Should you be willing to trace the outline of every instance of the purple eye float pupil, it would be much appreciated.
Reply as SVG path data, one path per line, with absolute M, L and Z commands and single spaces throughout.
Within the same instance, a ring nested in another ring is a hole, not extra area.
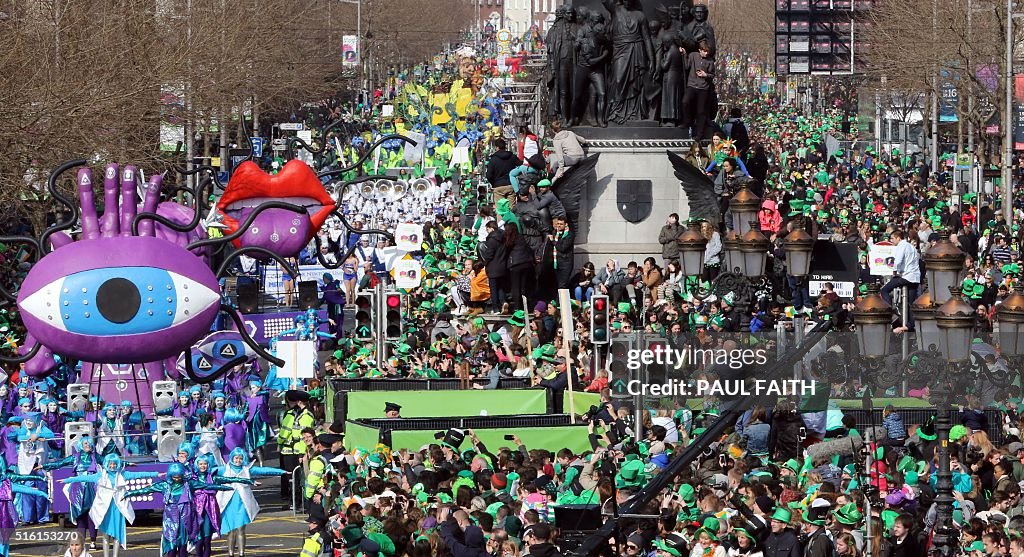
M 138 313 L 141 306 L 141 295 L 136 285 L 132 281 L 118 277 L 106 280 L 98 289 L 96 297 L 97 308 L 103 317 L 113 323 L 121 324 L 130 322 Z

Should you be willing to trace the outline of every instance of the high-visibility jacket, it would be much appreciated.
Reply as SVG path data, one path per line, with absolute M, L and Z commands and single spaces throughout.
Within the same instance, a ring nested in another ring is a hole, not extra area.
M 310 535 L 305 539 L 300 553 L 300 557 L 320 557 L 323 546 L 321 534 L 317 532 Z
M 324 477 L 328 468 L 330 465 L 327 460 L 321 453 L 317 453 L 311 461 L 305 478 L 304 493 L 304 498 L 308 499 L 312 498 L 317 491 L 324 486 Z
M 278 442 L 281 454 L 304 454 L 306 449 L 305 444 L 301 437 L 301 432 L 304 428 L 311 427 L 315 424 L 315 420 L 311 412 L 307 409 L 302 409 L 295 408 L 287 410 L 281 421 L 281 426 L 278 435 Z

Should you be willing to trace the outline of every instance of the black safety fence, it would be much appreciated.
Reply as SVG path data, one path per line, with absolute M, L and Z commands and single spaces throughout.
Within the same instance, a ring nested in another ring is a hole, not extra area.
M 870 415 L 864 409 L 843 409 L 843 414 L 852 417 L 856 422 L 856 427 L 859 431 L 863 431 L 872 426 L 882 426 L 884 408 L 874 408 Z M 895 410 L 900 416 L 904 424 L 908 426 L 915 424 L 920 425 L 925 423 L 932 416 L 937 414 L 935 407 L 920 407 L 918 408 L 896 408 Z M 998 409 L 988 408 L 984 412 L 987 423 L 986 433 L 992 442 L 999 444 L 1004 437 L 1002 427 L 1002 414 Z M 962 424 L 960 410 L 952 409 L 949 414 L 951 425 Z

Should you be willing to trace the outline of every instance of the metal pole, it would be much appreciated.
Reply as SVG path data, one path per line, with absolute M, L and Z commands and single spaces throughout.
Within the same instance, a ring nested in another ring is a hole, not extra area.
M 1004 141 L 1002 163 L 1002 210 L 1007 223 L 1012 222 L 1012 171 L 1011 167 L 1012 161 L 1012 115 L 1013 59 L 1013 37 L 1014 33 L 1013 14 L 1013 0 L 1007 0 L 1006 29 L 1006 44 L 1004 78 L 1004 101 L 1003 136 Z
M 901 287 L 902 292 L 901 299 L 901 313 L 903 324 L 906 328 L 909 314 L 909 288 L 906 286 Z M 905 361 L 908 359 L 910 350 L 910 337 L 909 332 L 901 335 L 902 339 L 901 346 L 901 361 Z M 905 378 L 901 385 L 900 396 L 906 396 L 907 390 L 907 383 Z
M 935 68 L 932 79 L 933 84 L 932 88 L 931 117 L 931 158 L 930 169 L 932 173 L 938 173 L 938 162 L 939 158 L 938 153 L 938 69 Z M 937 36 L 936 32 L 937 24 L 937 1 L 933 0 L 933 42 L 937 42 Z
M 944 557 L 952 555 L 954 540 L 950 535 L 951 526 L 953 522 L 953 498 L 952 494 L 953 488 L 950 466 L 949 433 L 951 427 L 949 395 L 948 387 L 942 386 L 943 392 L 939 393 L 937 407 L 938 416 L 936 424 L 939 447 L 938 459 L 939 465 L 935 493 L 936 515 L 935 530 L 933 534 L 933 545 L 938 549 L 939 555 Z

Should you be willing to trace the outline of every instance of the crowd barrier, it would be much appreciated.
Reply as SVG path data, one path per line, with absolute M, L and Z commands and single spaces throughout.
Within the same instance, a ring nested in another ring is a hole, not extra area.
M 872 425 L 881 426 L 883 421 L 883 408 L 873 408 L 871 417 L 864 409 L 857 409 L 843 408 L 844 415 L 853 417 L 856 422 L 857 429 L 862 431 Z M 904 423 L 908 426 L 915 424 L 923 424 L 932 416 L 937 414 L 935 407 L 925 407 L 923 408 L 896 408 Z M 988 425 L 986 432 L 993 443 L 1000 444 L 1003 438 L 1001 415 L 999 410 L 992 408 L 984 410 Z M 958 410 L 954 409 L 950 411 L 950 421 L 953 426 L 961 423 Z

